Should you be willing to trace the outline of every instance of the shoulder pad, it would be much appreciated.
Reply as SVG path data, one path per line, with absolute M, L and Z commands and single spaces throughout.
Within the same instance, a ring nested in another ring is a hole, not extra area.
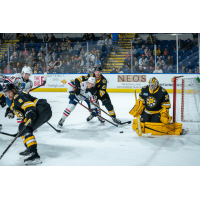
M 162 88 L 162 92 L 166 92 L 166 89 Z
M 16 94 L 14 95 L 14 99 L 15 99 L 20 95 Z
M 92 73 L 90 73 L 89 76 L 92 77 L 95 75 Z
M 142 87 L 143 89 L 147 88 L 147 85 Z

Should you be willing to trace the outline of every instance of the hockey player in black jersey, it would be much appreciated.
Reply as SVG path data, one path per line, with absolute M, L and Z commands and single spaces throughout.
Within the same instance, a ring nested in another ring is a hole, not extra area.
M 150 133 L 154 135 L 163 135 L 167 134 L 170 135 L 174 135 L 172 134 L 178 135 L 182 134 L 182 124 L 176 122 L 171 124 L 172 118 L 169 114 L 169 110 L 171 107 L 171 105 L 168 92 L 162 87 L 159 84 L 158 80 L 154 77 L 149 80 L 148 85 L 143 87 L 140 94 L 139 95 L 139 99 L 137 100 L 135 105 L 129 113 L 135 117 L 141 116 L 140 117 L 140 119 L 141 123 L 138 123 L 138 119 L 134 119 L 132 124 L 133 130 L 137 130 L 135 131 L 139 133 L 140 128 L 142 133 Z
M 91 73 L 86 76 L 80 76 L 75 79 L 75 87 L 76 85 L 75 91 L 76 95 L 79 95 L 80 93 L 80 84 L 82 81 L 86 81 L 89 77 L 95 77 L 96 81 L 95 88 L 94 86 L 93 91 L 89 91 L 94 95 L 97 95 L 97 99 L 102 101 L 102 103 L 106 108 L 107 109 L 109 114 L 112 118 L 115 123 L 121 123 L 117 118 L 116 120 L 116 116 L 113 105 L 112 104 L 109 96 L 106 90 L 107 88 L 107 82 L 106 78 L 102 75 L 101 70 L 102 70 L 101 66 L 97 66 L 94 73 Z M 94 117 L 90 115 L 87 119 L 88 122 L 90 120 Z
M 23 91 L 18 91 L 18 88 L 13 84 L 8 84 L 4 86 L 4 92 L 5 94 L 12 102 L 11 106 L 7 108 L 6 112 L 5 117 L 12 118 L 14 118 L 14 114 L 24 122 L 19 125 L 19 130 L 21 130 L 24 125 L 25 122 L 29 119 L 31 119 L 31 123 L 27 126 L 20 136 L 22 137 L 23 142 L 26 147 L 25 151 L 20 153 L 20 158 L 24 158 L 24 162 L 26 165 L 33 164 L 41 163 L 39 153 L 38 155 L 37 148 L 37 144 L 34 134 L 33 136 L 33 131 L 37 129 L 50 119 L 52 115 L 52 112 L 50 106 L 45 99 L 38 99 Z

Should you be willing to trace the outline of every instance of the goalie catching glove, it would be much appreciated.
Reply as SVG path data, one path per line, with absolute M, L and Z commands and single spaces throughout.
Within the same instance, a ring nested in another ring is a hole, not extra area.
M 132 117 L 138 117 L 136 116 L 141 115 L 145 107 L 143 103 L 143 102 L 138 99 L 139 100 L 137 100 L 135 105 L 129 113 L 130 114 L 134 116 Z
M 169 109 L 163 108 L 160 112 L 160 121 L 165 124 L 169 124 L 171 122 L 172 118 L 169 114 Z

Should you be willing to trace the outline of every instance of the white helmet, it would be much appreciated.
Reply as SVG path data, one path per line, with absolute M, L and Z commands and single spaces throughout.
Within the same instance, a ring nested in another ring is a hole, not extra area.
M 30 74 L 30 77 L 32 73 L 32 69 L 30 67 L 26 66 L 25 65 L 22 69 L 22 73 L 21 71 L 22 75 L 24 71 L 24 76 L 26 74 Z
M 89 77 L 88 80 L 88 82 L 94 84 L 95 87 L 96 80 L 95 77 Z

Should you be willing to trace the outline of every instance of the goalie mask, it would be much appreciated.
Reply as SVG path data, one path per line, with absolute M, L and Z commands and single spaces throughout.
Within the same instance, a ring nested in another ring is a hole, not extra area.
M 159 85 L 159 81 L 154 77 L 152 78 L 150 78 L 148 83 L 149 85 L 150 93 L 152 93 L 157 89 Z

